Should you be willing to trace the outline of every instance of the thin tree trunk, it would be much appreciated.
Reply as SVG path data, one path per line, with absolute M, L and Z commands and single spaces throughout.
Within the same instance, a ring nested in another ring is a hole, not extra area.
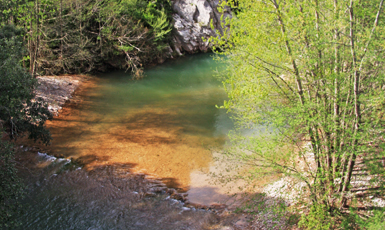
M 62 26 L 63 25 L 62 20 L 62 1 L 64 0 L 60 0 L 60 10 L 59 14 L 60 26 L 59 24 L 60 30 L 60 52 L 61 62 L 63 62 L 63 41 Z
M 352 173 L 355 163 L 357 155 L 356 152 L 356 147 L 358 143 L 358 134 L 361 121 L 361 116 L 359 96 L 360 96 L 359 90 L 360 80 L 360 74 L 363 63 L 364 58 L 367 51 L 373 34 L 378 24 L 378 22 L 382 9 L 384 0 L 380 1 L 379 7 L 373 27 L 370 34 L 369 39 L 364 50 L 364 53 L 360 62 L 360 67 L 357 66 L 357 59 L 355 51 L 354 36 L 354 17 L 353 4 L 353 0 L 351 0 L 350 5 L 350 24 L 351 50 L 353 59 L 354 75 L 354 109 L 355 121 L 353 141 L 353 152 L 349 159 L 347 172 L 345 176 L 345 181 L 342 189 L 342 193 L 348 191 L 351 179 Z M 343 193 L 341 202 L 343 206 L 346 201 Z
M 336 26 L 334 35 L 335 43 L 335 65 L 334 72 L 335 76 L 334 89 L 334 145 L 333 150 L 334 148 L 333 165 L 333 181 L 337 176 L 337 172 L 338 166 L 340 159 L 340 136 L 339 138 L 340 132 L 340 105 L 339 107 L 340 99 L 340 83 L 339 79 L 340 71 L 340 57 L 339 50 L 340 48 L 338 44 L 339 44 L 339 32 L 337 27 Z M 335 23 L 338 23 L 338 11 L 339 13 L 338 5 L 338 1 L 334 0 L 335 19 Z
M 342 206 L 346 204 L 345 192 L 349 190 L 352 173 L 357 155 L 356 151 L 357 147 L 357 142 L 359 127 L 361 119 L 360 107 L 359 96 L 359 88 L 360 74 L 357 68 L 357 59 L 355 49 L 355 28 L 354 17 L 353 0 L 351 0 L 350 3 L 350 42 L 351 48 L 352 58 L 354 73 L 353 77 L 354 79 L 354 87 L 353 91 L 354 99 L 354 108 L 355 120 L 353 138 L 352 148 L 352 152 L 349 158 L 347 169 L 344 180 L 344 185 L 343 183 L 341 202 Z
M 33 35 L 33 14 L 32 12 L 34 11 L 30 11 L 30 29 L 29 36 L 30 34 L 29 39 L 29 51 L 30 61 L 30 65 L 29 70 L 30 68 L 30 72 L 33 76 L 33 68 L 34 58 L 33 43 L 33 39 L 32 41 Z
M 295 60 L 293 57 L 291 47 L 289 41 L 289 40 L 287 37 L 285 26 L 283 22 L 283 21 L 279 7 L 279 6 L 276 1 L 277 0 L 272 0 L 272 4 L 273 3 L 277 13 L 279 23 L 281 27 L 281 31 L 283 36 L 285 40 L 285 46 L 291 60 L 292 65 L 294 70 L 295 75 L 295 79 L 297 86 L 298 93 L 301 104 L 304 105 L 305 101 L 304 103 L 303 89 L 301 79 L 300 77 L 298 68 Z
M 36 4 L 35 8 L 36 26 L 36 38 L 34 54 L 34 60 L 32 68 L 32 76 L 35 77 L 36 77 L 37 65 L 37 59 L 39 48 L 39 7 L 38 3 L 39 4 L 38 0 L 36 0 L 35 3 Z
M 372 36 L 374 32 L 377 27 L 380 15 L 381 14 L 384 1 L 385 0 L 382 0 L 379 5 L 379 7 L 374 24 L 370 35 L 367 43 L 365 47 L 363 56 L 362 56 L 359 68 L 359 70 L 360 72 L 363 64 L 363 62 L 366 54 L 370 43 L 372 39 Z

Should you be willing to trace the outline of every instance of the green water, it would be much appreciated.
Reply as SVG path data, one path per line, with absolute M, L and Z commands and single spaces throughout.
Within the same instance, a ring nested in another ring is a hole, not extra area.
M 50 159 L 48 170 L 31 180 L 24 203 L 25 213 L 17 219 L 23 223 L 19 229 L 199 229 L 209 220 L 207 213 L 188 211 L 182 211 L 181 206 L 163 198 L 142 199 L 152 181 L 135 176 L 138 172 L 156 178 L 169 186 L 187 191 L 191 185 L 190 174 L 200 170 L 207 170 L 212 162 L 212 149 L 220 149 L 226 141 L 226 135 L 233 125 L 225 111 L 217 109 L 214 105 L 221 105 L 226 96 L 221 84 L 214 76 L 216 68 L 220 70 L 224 67 L 214 61 L 210 54 L 200 54 L 169 61 L 164 64 L 146 69 L 144 78 L 136 81 L 131 78 L 130 74 L 122 71 L 108 73 L 98 76 L 96 87 L 89 89 L 82 96 L 82 102 L 71 109 L 69 114 L 61 116 L 49 124 L 54 140 L 48 153 L 52 155 L 62 155 L 68 158 L 78 158 L 85 164 L 83 168 L 71 171 L 62 169 L 64 162 Z
M 227 134 L 227 132 L 232 126 L 231 122 L 227 117 L 223 116 L 224 111 L 217 110 L 214 105 L 221 105 L 226 96 L 221 84 L 214 76 L 217 70 L 221 70 L 223 66 L 213 60 L 212 55 L 206 54 L 201 54 L 170 61 L 164 64 L 148 69 L 144 72 L 145 77 L 138 81 L 131 80 L 129 73 L 119 72 L 111 73 L 99 76 L 107 81 L 101 81 L 102 87 L 102 91 L 100 95 L 92 99 L 98 106 L 90 108 L 105 115 L 108 110 L 108 115 L 115 116 L 121 116 L 127 113 L 136 113 L 150 107 L 155 110 L 160 109 L 172 112 L 172 119 L 175 124 L 185 128 L 185 132 L 194 132 L 201 129 L 201 134 L 210 135 L 216 135 Z

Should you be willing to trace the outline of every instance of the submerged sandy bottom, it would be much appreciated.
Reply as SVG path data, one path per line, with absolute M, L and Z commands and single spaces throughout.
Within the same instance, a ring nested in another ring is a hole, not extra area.
M 78 114 L 75 108 L 69 108 L 53 121 L 47 124 L 51 131 L 54 140 L 51 146 L 55 155 L 79 158 L 91 170 L 94 166 L 120 164 L 130 164 L 134 172 L 145 173 L 161 179 L 169 186 L 187 190 L 190 185 L 190 173 L 195 170 L 208 168 L 212 159 L 210 150 L 204 146 L 212 144 L 208 138 L 183 134 L 181 128 L 173 126 L 172 117 L 160 109 L 156 110 L 150 108 L 141 114 L 127 115 L 116 120 L 100 117 Z M 216 141 L 221 142 L 219 137 Z
M 118 73 L 93 79 L 82 86 L 76 93 L 74 100 L 66 105 L 59 115 L 46 124 L 52 134 L 53 140 L 49 150 L 49 154 L 71 158 L 77 158 L 85 164 L 85 169 L 90 170 L 102 166 L 125 165 L 130 168 L 130 172 L 146 174 L 163 182 L 169 187 L 176 188 L 183 192 L 188 191 L 190 200 L 195 203 L 208 205 L 212 203 L 226 202 L 228 189 L 224 189 L 220 184 L 214 185 L 209 173 L 219 171 L 214 168 L 213 153 L 221 150 L 227 141 L 227 133 L 232 127 L 232 123 L 226 111 L 217 109 L 215 105 L 222 104 L 226 95 L 219 81 L 214 79 L 212 67 L 216 65 L 210 56 L 206 55 L 192 57 L 149 70 L 145 79 L 138 81 L 132 81 L 127 73 Z

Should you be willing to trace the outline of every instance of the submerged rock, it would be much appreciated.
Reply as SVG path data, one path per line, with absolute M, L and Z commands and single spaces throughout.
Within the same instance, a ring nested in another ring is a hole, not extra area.
M 221 18 L 224 19 L 231 16 L 230 9 L 225 9 L 222 14 L 218 12 L 217 7 L 219 3 L 219 0 L 175 0 L 173 3 L 173 9 L 175 13 L 173 14 L 174 24 L 174 28 L 172 38 L 173 47 L 174 52 L 181 56 L 183 52 L 191 53 L 200 52 L 206 52 L 210 49 L 210 45 L 208 39 L 218 33 L 223 33 L 223 29 L 220 22 Z

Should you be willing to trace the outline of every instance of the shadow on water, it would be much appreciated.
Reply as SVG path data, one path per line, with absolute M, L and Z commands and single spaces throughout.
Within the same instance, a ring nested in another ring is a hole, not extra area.
M 15 229 L 59 229 L 136 229 L 140 230 L 153 229 L 222 229 L 226 226 L 232 226 L 236 223 L 274 229 L 274 221 L 282 218 L 264 209 L 278 205 L 281 201 L 258 194 L 248 195 L 250 202 L 244 207 L 239 209 L 240 213 L 222 215 L 221 219 L 213 212 L 198 206 L 186 204 L 174 199 L 169 190 L 165 189 L 159 181 L 150 178 L 145 174 L 136 174 L 131 170 L 136 166 L 132 164 L 108 164 L 91 168 L 87 170 L 78 170 L 76 165 L 72 168 L 57 160 L 49 160 L 51 165 L 62 164 L 56 170 L 28 169 L 34 171 L 38 170 L 42 174 L 37 173 L 26 181 L 28 188 L 23 204 L 24 213 L 16 219 L 22 225 Z M 249 222 L 242 219 L 248 213 L 257 214 L 258 222 Z M 212 188 L 202 187 L 200 192 L 215 194 L 215 196 L 223 196 Z M 91 155 L 81 158 L 86 164 L 96 160 L 97 156 Z M 224 211 L 225 206 L 218 204 L 211 207 L 220 212 Z M 174 178 L 163 178 L 170 183 L 178 183 Z M 21 167 L 20 172 L 31 174 L 31 171 L 23 171 Z
M 88 170 L 66 170 L 59 173 L 44 171 L 45 178 L 38 176 L 29 180 L 27 195 L 23 202 L 24 214 L 16 219 L 23 224 L 17 229 L 204 229 L 208 226 L 217 223 L 217 219 L 212 213 L 199 211 L 184 210 L 181 203 L 175 200 L 166 199 L 169 194 L 159 194 L 155 196 L 146 196 L 152 189 L 163 186 L 159 182 L 147 178 L 145 174 L 136 174 L 132 172 L 133 164 L 107 164 L 109 165 L 98 166 Z M 81 159 L 88 163 L 95 160 L 97 156 L 90 155 Z M 176 183 L 174 178 L 166 178 L 171 182 Z M 50 164 L 59 164 L 53 160 Z

